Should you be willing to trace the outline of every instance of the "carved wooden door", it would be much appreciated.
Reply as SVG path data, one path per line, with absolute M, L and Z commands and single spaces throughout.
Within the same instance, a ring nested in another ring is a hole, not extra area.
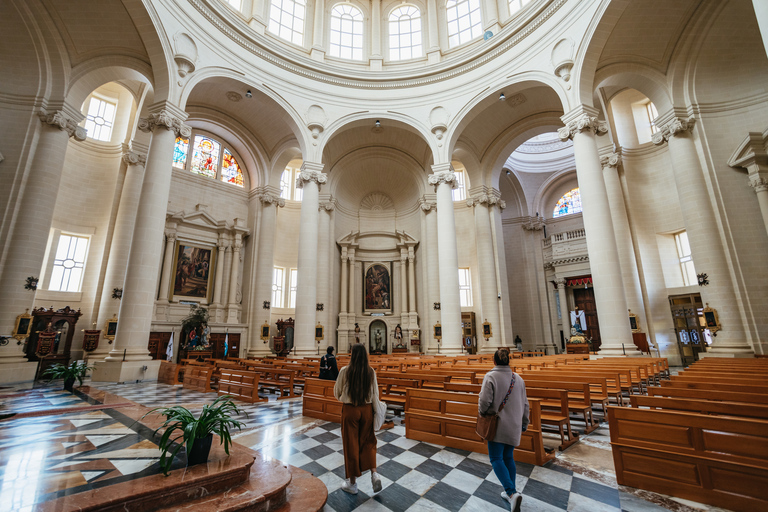
M 593 339 L 592 351 L 598 351 L 601 343 L 599 324 L 593 288 L 573 288 L 574 301 L 577 308 L 584 311 L 587 327 L 585 331 L 585 335 Z

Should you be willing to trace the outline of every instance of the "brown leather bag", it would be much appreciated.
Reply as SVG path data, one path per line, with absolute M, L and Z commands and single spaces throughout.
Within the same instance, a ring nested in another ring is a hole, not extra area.
M 497 412 L 487 411 L 485 415 L 478 412 L 476 428 L 476 432 L 484 441 L 493 441 L 497 427 L 500 413 L 503 409 L 513 388 L 515 381 L 514 374 L 508 391 Z

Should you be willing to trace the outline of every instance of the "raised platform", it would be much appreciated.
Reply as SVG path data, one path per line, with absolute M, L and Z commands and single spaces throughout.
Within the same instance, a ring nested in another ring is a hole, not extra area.
M 90 510 L 95 511 L 139 511 L 166 510 L 287 512 L 292 510 L 315 511 L 322 509 L 327 499 L 327 489 L 321 481 L 305 472 L 237 444 L 231 445 L 229 457 L 215 440 L 207 463 L 186 468 L 186 456 L 177 457 L 168 476 L 164 476 L 158 467 L 159 453 L 154 432 L 164 418 L 154 414 L 142 419 L 149 409 L 119 396 L 86 386 L 76 389 L 77 397 L 51 388 L 20 391 L 4 395 L 7 413 L 17 412 L 16 416 L 0 422 L 0 459 L 10 468 L 14 460 L 25 461 L 33 452 L 37 461 L 34 468 L 26 468 L 14 482 L 14 488 L 20 492 L 24 506 L 34 505 L 38 511 Z M 19 498 L 18 492 L 12 497 L 0 491 L 0 500 Z

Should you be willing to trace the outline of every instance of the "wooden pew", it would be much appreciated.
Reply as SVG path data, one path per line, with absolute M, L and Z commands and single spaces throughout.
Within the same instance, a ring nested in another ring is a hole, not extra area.
M 541 421 L 542 425 L 553 425 L 558 428 L 561 440 L 561 443 L 558 448 L 561 452 L 579 440 L 578 435 L 574 432 L 570 422 L 568 392 L 563 389 L 551 389 L 531 387 L 526 386 L 526 393 L 528 398 L 535 398 L 541 400 Z
M 403 378 L 377 377 L 377 381 L 379 388 L 381 400 L 387 403 L 388 407 L 393 409 L 398 416 L 404 408 L 406 403 L 406 396 L 407 388 L 415 388 L 419 387 L 419 381 L 416 379 L 408 379 L 404 374 Z
M 645 396 L 634 396 L 630 398 L 631 406 L 636 408 L 643 407 L 667 410 L 692 412 L 702 414 L 712 414 L 752 418 L 768 420 L 768 404 L 756 404 L 699 399 Z
M 487 454 L 487 444 L 475 432 L 478 407 L 477 395 L 420 389 L 409 388 L 407 392 L 407 400 L 405 416 L 406 424 L 406 438 Z M 553 458 L 555 454 L 547 453 L 544 447 L 541 429 L 541 405 L 538 400 L 530 399 L 531 421 L 526 432 L 522 434 L 520 445 L 515 450 L 515 460 L 541 466 Z
M 694 389 L 664 386 L 665 387 L 649 387 L 649 396 L 655 396 L 712 400 L 727 401 L 747 403 L 764 404 L 768 403 L 768 395 L 756 393 L 745 393 L 729 391 L 724 391 L 708 389 Z
M 632 408 L 609 407 L 608 412 L 610 434 L 617 480 L 618 484 L 670 495 L 733 510 L 768 510 L 768 422 L 762 420 Z
M 661 387 L 673 387 L 693 389 L 714 390 L 737 392 L 760 394 L 768 394 L 768 385 L 755 385 L 733 384 L 716 384 L 706 381 L 670 381 L 661 382 Z
M 341 423 L 341 415 L 342 403 L 337 400 L 334 395 L 334 389 L 335 381 L 315 378 L 308 378 L 305 380 L 304 391 L 302 398 L 302 412 L 304 416 L 320 419 L 337 423 Z
M 229 395 L 240 400 L 251 403 L 263 402 L 268 400 L 258 397 L 259 379 L 259 374 L 252 371 L 228 369 L 221 369 L 218 384 L 218 396 Z
M 158 382 L 171 385 L 181 385 L 182 383 L 180 377 L 183 372 L 183 366 L 179 364 L 175 364 L 167 361 L 161 361 L 158 376 Z
M 257 368 L 255 371 L 259 373 L 259 388 L 274 390 L 279 393 L 278 399 L 289 398 L 294 398 L 294 383 L 295 371 L 288 369 L 266 368 Z M 284 395 L 287 390 L 288 394 Z
M 213 366 L 204 367 L 198 366 L 186 366 L 184 374 L 183 388 L 205 393 L 212 392 L 211 384 L 214 370 Z
M 591 392 L 589 383 L 572 381 L 565 377 L 546 379 L 537 379 L 529 376 L 537 374 L 533 372 L 528 374 L 524 374 L 523 378 L 526 384 L 526 389 L 532 388 L 549 389 L 562 389 L 567 391 L 567 410 L 566 414 L 571 411 L 582 414 L 585 425 L 586 433 L 592 432 L 600 425 L 594 418 L 592 412 Z M 546 409 L 547 405 L 546 403 L 542 405 Z
M 590 385 L 590 399 L 593 404 L 600 405 L 602 411 L 605 413 L 610 398 L 615 398 L 617 405 L 622 405 L 621 387 L 615 384 L 621 380 L 615 375 L 611 378 L 609 373 L 601 375 L 596 375 L 594 371 L 587 374 L 569 371 L 564 368 L 563 370 L 556 369 L 550 370 L 542 370 L 531 372 L 521 372 L 522 378 L 540 379 L 558 378 L 575 382 L 586 383 Z

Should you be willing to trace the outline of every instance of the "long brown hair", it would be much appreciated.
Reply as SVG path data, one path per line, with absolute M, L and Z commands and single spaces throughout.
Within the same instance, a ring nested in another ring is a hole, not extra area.
M 347 394 L 350 398 L 353 405 L 358 406 L 365 404 L 369 396 L 371 387 L 373 380 L 373 369 L 369 366 L 367 353 L 364 346 L 358 343 L 352 346 L 350 361 L 347 370 Z

